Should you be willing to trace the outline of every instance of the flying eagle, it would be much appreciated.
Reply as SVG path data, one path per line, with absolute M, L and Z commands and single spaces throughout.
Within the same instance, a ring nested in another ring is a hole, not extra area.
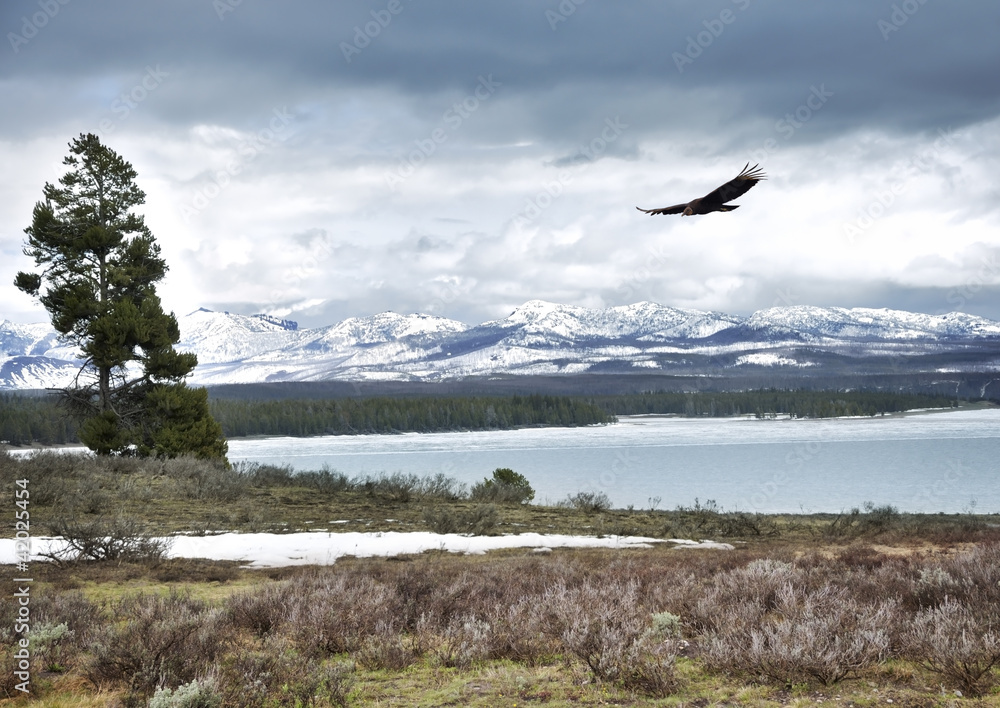
M 652 215 L 659 214 L 681 214 L 682 216 L 699 215 L 717 211 L 724 212 L 735 210 L 739 205 L 725 203 L 743 195 L 759 181 L 766 179 L 764 173 L 758 169 L 758 165 L 748 169 L 748 162 L 742 172 L 733 179 L 701 198 L 695 199 L 687 203 L 656 209 L 644 209 L 636 207 L 639 211 Z

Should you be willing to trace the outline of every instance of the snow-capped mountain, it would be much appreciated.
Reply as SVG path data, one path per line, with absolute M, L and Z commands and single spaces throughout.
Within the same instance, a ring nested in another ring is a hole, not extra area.
M 882 339 L 911 340 L 956 337 L 960 338 L 993 337 L 1000 335 L 1000 323 L 957 312 L 936 316 L 885 309 L 855 308 L 823 308 L 804 306 L 772 308 L 756 312 L 747 322 L 748 326 L 756 328 L 781 328 L 820 338 Z
M 197 353 L 200 362 L 190 382 L 203 385 L 284 381 L 435 381 L 475 376 L 599 373 L 653 373 L 710 376 L 718 372 L 751 369 L 825 371 L 863 364 L 867 372 L 879 367 L 895 371 L 1000 371 L 1000 323 L 960 313 L 937 316 L 884 309 L 796 307 L 769 308 L 747 317 L 669 307 L 649 302 L 603 309 L 592 309 L 534 300 L 519 307 L 507 317 L 474 326 L 426 314 L 401 315 L 389 312 L 353 318 L 325 328 L 299 329 L 295 323 L 263 315 L 244 315 L 198 310 L 179 319 L 182 337 L 177 349 Z M 0 324 L 0 389 L 40 388 L 66 385 L 80 364 L 47 325 L 18 325 L 5 321 Z

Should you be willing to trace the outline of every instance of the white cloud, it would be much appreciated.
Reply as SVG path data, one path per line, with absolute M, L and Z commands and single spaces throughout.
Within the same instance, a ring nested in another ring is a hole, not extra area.
M 982 283 L 961 305 L 1000 318 L 1000 275 L 982 264 L 1000 249 L 1000 197 L 993 177 L 1000 166 L 999 107 L 976 81 L 978 61 L 997 55 L 987 28 L 997 9 L 940 10 L 929 5 L 886 46 L 875 29 L 878 12 L 857 2 L 845 6 L 747 10 L 681 74 L 669 57 L 711 14 L 700 8 L 643 7 L 636 19 L 607 7 L 582 10 L 553 32 L 535 5 L 513 3 L 498 17 L 486 6 L 434 15 L 435 4 L 411 8 L 348 65 L 336 50 L 335 29 L 357 23 L 356 8 L 316 6 L 310 22 L 289 28 L 287 11 L 241 6 L 223 23 L 192 4 L 134 27 L 129 41 L 97 58 L 67 62 L 64 58 L 80 37 L 108 37 L 129 15 L 126 7 L 94 17 L 68 10 L 0 73 L 0 95 L 11 95 L 0 159 L 19 168 L 0 177 L 0 315 L 25 321 L 46 316 L 10 285 L 15 272 L 32 266 L 20 253 L 24 225 L 75 132 L 95 129 L 113 99 L 159 61 L 171 72 L 107 138 L 136 168 L 148 198 L 144 212 L 171 268 L 160 292 L 168 308 L 182 312 L 204 307 L 294 313 L 311 326 L 381 310 L 428 311 L 473 323 L 501 315 L 530 298 L 601 307 L 648 299 L 671 305 L 747 313 L 794 293 L 800 304 L 898 307 L 916 297 L 924 306 L 944 309 L 954 288 Z M 756 156 L 770 177 L 741 198 L 737 212 L 692 218 L 644 216 L 633 209 L 687 201 L 719 185 Z M 970 52 L 946 56 L 927 50 L 926 33 L 953 23 L 974 31 L 964 41 Z M 196 27 L 203 37 L 178 54 L 168 33 Z M 265 27 L 277 51 L 262 51 L 253 41 Z M 463 108 L 483 85 L 481 77 L 493 77 L 494 90 Z M 831 94 L 803 113 L 817 86 Z M 424 31 L 434 21 L 434 42 Z

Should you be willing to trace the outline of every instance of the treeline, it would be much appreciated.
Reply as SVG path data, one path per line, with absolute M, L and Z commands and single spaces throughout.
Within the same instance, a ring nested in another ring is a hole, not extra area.
M 510 429 L 529 426 L 579 426 L 614 422 L 618 415 L 667 414 L 690 417 L 722 417 L 752 415 L 763 418 L 781 415 L 814 418 L 846 416 L 871 416 L 922 408 L 939 408 L 957 405 L 955 400 L 940 396 L 881 392 L 843 392 L 771 389 L 740 392 L 656 393 L 592 396 L 517 395 L 504 397 L 387 397 L 353 398 L 243 400 L 235 398 L 210 399 L 210 413 L 221 424 L 225 437 L 264 435 L 311 436 L 315 435 Z M 15 445 L 78 443 L 77 426 L 53 396 L 27 396 L 15 394 L 0 394 L 0 441 Z
M 751 415 L 762 418 L 784 415 L 793 417 L 820 418 L 847 416 L 872 416 L 923 408 L 954 407 L 958 402 L 946 397 L 932 395 L 858 391 L 844 392 L 797 390 L 792 391 L 771 389 L 739 392 L 670 393 L 666 392 L 595 397 L 591 399 L 604 410 L 617 415 L 670 414 L 688 417 L 725 417 Z
M 261 435 L 311 436 L 315 435 L 507 429 L 529 426 L 577 426 L 614 422 L 614 416 L 585 399 L 562 396 L 535 395 L 508 397 L 402 398 L 378 397 L 359 399 L 330 399 L 310 400 L 294 399 L 259 401 L 216 399 L 210 401 L 210 412 L 222 426 L 226 437 Z
M 78 442 L 77 433 L 78 428 L 77 421 L 68 415 L 65 409 L 59 405 L 54 396 L 29 396 L 5 393 L 0 393 L 0 442 L 15 445 L 26 445 L 34 443 L 46 445 L 54 445 Z

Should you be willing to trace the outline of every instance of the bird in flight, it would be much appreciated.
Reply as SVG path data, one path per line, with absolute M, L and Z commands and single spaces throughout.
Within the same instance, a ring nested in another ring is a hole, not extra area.
M 704 196 L 682 204 L 655 209 L 644 209 L 636 207 L 639 211 L 652 215 L 661 214 L 680 214 L 684 216 L 699 215 L 717 211 L 724 212 L 735 210 L 739 205 L 726 203 L 743 195 L 759 181 L 767 178 L 757 165 L 750 169 L 748 162 L 742 172 L 733 179 Z

